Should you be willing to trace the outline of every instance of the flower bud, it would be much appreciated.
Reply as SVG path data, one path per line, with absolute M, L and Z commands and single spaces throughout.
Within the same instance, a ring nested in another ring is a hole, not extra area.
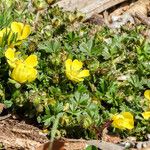
M 68 18 L 69 22 L 73 23 L 75 21 L 76 17 L 75 15 L 70 13 L 68 16 Z
M 56 0 L 45 0 L 49 5 L 53 4 L 55 1 Z
M 42 113 L 44 109 L 42 105 L 42 104 L 40 104 L 36 106 L 36 111 L 40 113 L 41 111 Z
M 92 123 L 92 119 L 88 116 L 84 119 L 83 124 L 83 126 L 86 130 Z
M 63 115 L 60 120 L 60 123 L 63 125 L 68 125 L 70 121 L 68 120 L 70 120 L 68 116 L 67 115 Z
M 57 27 L 61 25 L 61 20 L 57 18 L 53 18 L 52 21 L 52 25 L 53 27 Z
M 34 0 L 33 2 L 33 6 L 37 8 L 35 9 L 39 10 L 37 11 L 45 9 L 47 7 L 47 3 L 45 1 L 41 0 Z

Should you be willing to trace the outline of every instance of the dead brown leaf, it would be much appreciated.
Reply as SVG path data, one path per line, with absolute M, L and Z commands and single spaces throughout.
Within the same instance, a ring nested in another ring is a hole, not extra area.
M 1 103 L 0 104 L 0 115 L 5 108 L 6 108 L 5 104 Z
M 120 142 L 121 142 L 121 138 L 119 136 L 109 135 L 107 130 L 106 127 L 103 131 L 102 136 L 102 141 L 108 142 L 116 144 Z
M 85 149 L 86 145 L 86 141 L 81 139 L 60 139 L 56 140 L 54 142 L 50 142 L 43 144 L 36 149 L 37 150 L 48 150 L 50 144 L 52 144 L 51 150 L 80 150 Z

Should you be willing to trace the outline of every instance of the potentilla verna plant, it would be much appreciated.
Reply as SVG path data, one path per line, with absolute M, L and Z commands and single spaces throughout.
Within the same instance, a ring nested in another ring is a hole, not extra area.
M 8 109 L 17 113 L 37 121 L 38 124 L 51 135 L 53 124 L 57 129 L 55 136 L 63 136 L 68 137 L 94 139 L 100 137 L 97 132 L 102 132 L 104 126 L 107 126 L 108 134 L 118 135 L 121 139 L 130 136 L 134 136 L 139 140 L 147 140 L 147 135 L 150 131 L 150 69 L 149 65 L 150 57 L 149 52 L 150 44 L 150 40 L 142 34 L 148 29 L 143 25 L 139 25 L 129 30 L 128 24 L 117 30 L 113 30 L 106 27 L 102 27 L 82 22 L 83 15 L 77 12 L 63 12 L 60 8 L 56 7 L 51 8 L 49 5 L 39 17 L 36 15 L 37 9 L 33 4 L 33 11 L 28 11 L 27 6 L 29 6 L 27 1 L 15 1 L 14 5 L 8 8 L 0 3 L 0 95 L 0 103 L 4 103 Z
M 37 56 L 33 54 L 27 57 L 25 60 L 20 56 L 21 52 L 16 52 L 16 49 L 14 48 L 10 48 L 10 47 L 5 51 L 5 56 L 10 67 L 13 68 L 10 75 L 11 77 L 11 78 L 20 83 L 30 82 L 34 81 L 37 77 L 37 70 L 33 67 L 36 67 L 38 63 Z M 11 23 L 11 27 L 10 29 L 8 28 L 11 33 L 8 37 L 8 38 L 7 42 L 8 40 L 10 44 L 10 42 L 9 40 L 13 33 L 16 33 L 17 37 L 17 42 L 18 40 L 21 45 L 22 40 L 26 39 L 29 35 L 31 31 L 30 30 L 30 26 L 28 25 L 24 25 L 23 23 L 19 22 L 13 22 Z M 9 46 L 11 45 L 7 45 Z M 17 43 L 18 45 L 18 42 Z M 12 44 L 11 46 L 12 47 Z

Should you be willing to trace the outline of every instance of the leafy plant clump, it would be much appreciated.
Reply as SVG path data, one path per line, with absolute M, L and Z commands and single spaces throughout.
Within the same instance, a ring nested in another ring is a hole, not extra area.
M 39 11 L 38 5 L 31 4 L 25 0 L 21 2 L 17 0 L 11 3 L 9 7 L 4 0 L 0 5 L 1 10 L 0 19 L 0 99 L 8 108 L 29 118 L 37 119 L 35 120 L 54 137 L 51 129 L 55 124 L 56 132 L 56 136 L 62 136 L 78 138 L 96 138 L 100 134 L 95 131 L 101 132 L 101 127 L 110 122 L 108 129 L 109 133 L 118 134 L 122 137 L 135 136 L 140 140 L 146 139 L 146 134 L 150 132 L 150 90 L 148 90 L 150 87 L 150 40 L 142 34 L 147 28 L 143 26 L 132 27 L 129 31 L 127 25 L 118 30 L 112 30 L 105 27 L 101 27 L 82 22 L 83 15 L 78 12 L 71 13 L 69 12 L 62 12 L 61 8 L 55 7 L 51 8 L 48 3 L 44 3 L 45 9 Z

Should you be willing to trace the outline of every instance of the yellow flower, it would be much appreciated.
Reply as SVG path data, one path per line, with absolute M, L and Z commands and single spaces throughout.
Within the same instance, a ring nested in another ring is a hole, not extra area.
M 142 115 L 145 120 L 148 120 L 150 117 L 150 111 L 145 111 L 147 112 L 143 112 Z
M 37 66 L 38 62 L 37 60 L 37 56 L 35 55 L 30 55 L 24 62 L 23 59 L 19 59 L 18 54 L 19 56 L 20 52 L 15 52 L 17 51 L 13 48 L 8 48 L 5 52 L 5 56 L 7 59 L 7 61 L 11 68 L 15 68 L 17 64 L 21 63 L 21 62 L 28 66 L 33 67 Z
M 150 90 L 146 90 L 144 93 L 144 97 L 149 100 L 150 100 Z
M 11 77 L 16 81 L 20 83 L 31 82 L 35 80 L 37 76 L 37 71 L 34 67 L 36 66 L 38 62 L 37 60 L 37 56 L 35 55 L 31 55 L 23 62 L 21 62 L 16 65 L 11 74 Z
M 30 25 L 27 25 L 20 22 L 12 22 L 11 25 L 11 29 L 13 33 L 17 33 L 17 39 L 19 40 L 23 40 L 27 38 L 31 32 L 31 30 Z
M 113 127 L 121 129 L 133 129 L 134 127 L 134 122 L 133 115 L 129 112 L 122 112 L 122 113 L 115 115 L 112 117 L 113 122 L 112 123 Z
M 65 63 L 66 71 L 65 70 L 66 74 L 66 75 L 68 78 L 69 79 L 76 82 L 79 82 L 84 80 L 84 77 L 86 77 L 90 75 L 89 72 L 89 70 L 81 70 L 81 69 L 83 65 L 83 63 L 75 59 L 73 62 L 71 59 L 67 59 Z
M 31 30 L 30 26 L 25 24 L 25 26 L 23 23 L 19 22 L 12 22 L 11 24 L 11 28 L 8 28 L 8 27 L 1 30 L 0 31 L 0 43 L 2 43 L 2 38 L 3 40 L 4 35 L 7 35 L 7 45 L 10 47 L 14 47 L 16 45 L 20 45 L 22 41 L 20 40 L 23 40 L 27 38 L 31 32 Z M 13 41 L 13 34 L 17 34 L 17 38 L 16 40 L 18 41 Z
M 5 56 L 7 59 L 7 61 L 11 68 L 17 67 L 16 66 L 17 64 L 23 61 L 21 60 L 19 60 L 18 56 L 20 53 L 21 52 L 16 52 L 16 50 L 11 48 L 8 48 L 5 52 Z
M 31 67 L 26 66 L 24 63 L 19 63 L 13 70 L 11 76 L 14 80 L 20 83 L 31 82 L 35 80 L 37 76 L 37 70 Z

